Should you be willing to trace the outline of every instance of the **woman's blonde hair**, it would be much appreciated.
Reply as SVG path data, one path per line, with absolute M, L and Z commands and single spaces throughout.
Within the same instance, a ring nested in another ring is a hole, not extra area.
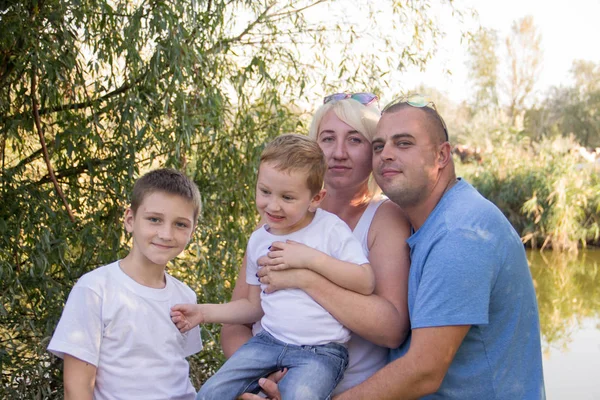
M 372 141 L 376 132 L 376 127 L 380 117 L 380 112 L 376 105 L 364 105 L 351 98 L 336 101 L 332 101 L 323 105 L 315 112 L 309 128 L 309 137 L 314 140 L 318 140 L 319 128 L 323 119 L 328 112 L 333 111 L 339 119 L 360 133 L 370 142 Z M 371 172 L 369 179 L 368 188 L 371 197 L 378 195 L 381 191 L 374 179 Z

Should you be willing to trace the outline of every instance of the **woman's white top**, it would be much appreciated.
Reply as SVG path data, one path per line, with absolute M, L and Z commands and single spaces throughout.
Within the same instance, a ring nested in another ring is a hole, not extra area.
M 350 341 L 348 342 L 349 364 L 342 380 L 335 389 L 334 394 L 339 394 L 361 383 L 367 379 L 380 369 L 386 365 L 389 349 L 373 344 L 355 333 L 352 333 Z M 368 242 L 368 235 L 370 227 L 378 207 L 385 202 L 388 198 L 380 198 L 370 202 L 353 231 L 353 233 L 363 245 L 363 249 L 368 258 L 369 253 Z

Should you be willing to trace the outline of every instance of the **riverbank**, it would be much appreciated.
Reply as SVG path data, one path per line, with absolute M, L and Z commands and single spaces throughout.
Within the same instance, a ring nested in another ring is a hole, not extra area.
M 503 211 L 522 238 L 525 245 L 533 249 L 551 249 L 572 252 L 586 246 L 600 246 L 600 168 L 582 156 L 577 150 L 579 146 L 571 139 L 561 137 L 534 142 L 527 137 L 513 134 L 496 137 L 487 150 L 481 150 L 479 160 L 466 159 L 464 164 L 459 156 L 455 156 L 458 173 L 470 182 L 487 198 L 493 202 Z

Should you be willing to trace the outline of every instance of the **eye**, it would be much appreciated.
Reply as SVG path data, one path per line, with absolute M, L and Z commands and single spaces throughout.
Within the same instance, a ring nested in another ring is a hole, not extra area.
M 377 153 L 382 151 L 384 146 L 380 143 L 374 143 L 372 147 L 374 153 Z
M 178 228 L 186 229 L 190 226 L 186 223 L 182 222 L 177 222 L 176 225 Z
M 146 219 L 152 223 L 159 223 L 160 221 L 160 219 L 155 217 L 149 217 Z
M 267 189 L 261 188 L 259 189 L 261 193 L 267 195 L 271 193 L 267 190 Z
M 400 141 L 396 141 L 395 144 L 398 147 L 406 147 L 411 145 L 412 143 L 410 141 L 402 140 L 398 140 Z
M 287 201 L 293 201 L 294 199 L 294 197 L 287 195 L 283 195 L 282 198 Z
M 357 136 L 352 136 L 348 139 L 351 143 L 355 144 L 359 144 L 363 143 L 363 139 Z
M 334 140 L 333 136 L 321 136 L 320 141 L 324 143 L 326 143 L 333 142 Z

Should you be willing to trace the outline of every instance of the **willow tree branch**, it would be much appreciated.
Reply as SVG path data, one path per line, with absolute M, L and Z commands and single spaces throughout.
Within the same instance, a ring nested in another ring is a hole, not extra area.
M 108 93 L 95 99 L 91 99 L 78 103 L 73 103 L 40 110 L 39 113 L 41 115 L 58 112 L 69 110 L 75 110 L 79 109 L 88 108 L 94 104 L 101 103 L 111 98 L 119 95 L 126 92 L 142 81 L 146 77 L 146 73 L 143 73 L 142 75 L 133 81 L 124 84 L 118 88 L 113 91 Z
M 63 170 L 56 171 L 54 177 L 58 179 L 66 178 L 74 176 L 78 176 L 82 173 L 89 172 L 91 168 L 108 164 L 116 160 L 117 159 L 116 155 L 105 159 L 93 159 L 89 160 L 85 163 Z M 53 180 L 49 174 L 34 183 L 36 186 L 47 183 Z
M 49 175 L 53 183 L 55 189 L 58 195 L 61 199 L 71 220 L 74 224 L 75 220 L 73 213 L 55 176 L 47 148 L 41 124 L 38 104 L 36 94 L 37 87 L 36 70 L 35 65 L 32 69 L 31 84 L 32 108 L 35 125 L 37 129 L 43 154 L 47 167 Z
M 238 35 L 234 37 L 226 38 L 217 41 L 207 52 L 212 53 L 231 43 L 239 41 L 245 36 L 252 31 L 253 28 L 264 20 L 268 13 L 270 9 L 274 7 L 275 3 L 270 3 L 272 4 L 266 6 L 262 13 L 258 15 L 256 19 L 247 25 L 245 29 Z

